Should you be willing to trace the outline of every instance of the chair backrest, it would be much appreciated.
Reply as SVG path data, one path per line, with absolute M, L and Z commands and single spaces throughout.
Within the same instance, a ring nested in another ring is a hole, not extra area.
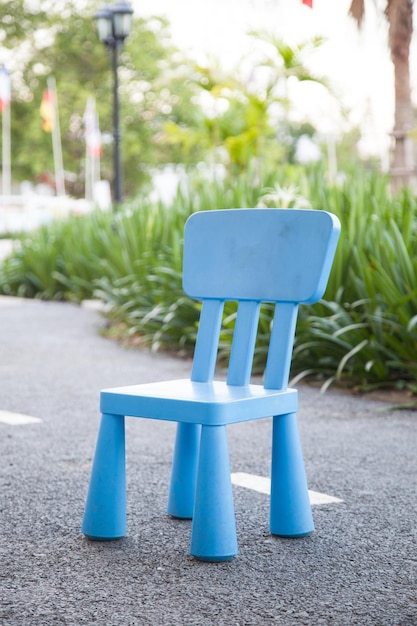
M 243 385 L 249 382 L 261 302 L 276 302 L 276 307 L 265 375 L 265 387 L 282 388 L 287 386 L 298 304 L 318 301 L 325 291 L 340 231 L 340 223 L 336 216 L 321 210 L 275 209 L 233 209 L 216 211 L 197 212 L 188 219 L 185 230 L 183 274 L 183 288 L 188 295 L 203 300 L 203 305 L 194 359 L 192 376 L 193 380 L 208 381 L 213 379 L 224 300 L 239 301 L 228 373 L 228 384 Z

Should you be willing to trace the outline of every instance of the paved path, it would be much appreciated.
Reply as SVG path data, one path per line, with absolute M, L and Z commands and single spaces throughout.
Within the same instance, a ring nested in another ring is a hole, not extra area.
M 0 573 L 0 622 L 1 626 L 124 625 L 180 626 L 329 625 L 411 626 L 417 624 L 417 413 L 380 411 L 382 404 L 332 392 L 321 395 L 316 389 L 300 388 L 300 423 L 310 488 L 343 501 L 313 506 L 316 530 L 309 538 L 294 540 L 271 537 L 268 532 L 268 495 L 240 486 L 234 488 L 240 555 L 224 565 L 200 563 L 188 556 L 191 523 L 169 519 L 165 511 L 174 429 L 172 424 L 133 420 L 128 421 L 128 537 L 117 542 L 91 543 L 79 533 L 98 424 L 98 393 L 104 387 L 181 376 L 189 372 L 190 362 L 123 348 L 98 334 L 103 322 L 98 313 L 71 305 L 0 298 Z M 232 472 L 267 477 L 269 472 L 270 420 L 231 426 L 229 432 Z M 5 418 L 15 413 L 38 418 L 38 422 L 15 425 Z

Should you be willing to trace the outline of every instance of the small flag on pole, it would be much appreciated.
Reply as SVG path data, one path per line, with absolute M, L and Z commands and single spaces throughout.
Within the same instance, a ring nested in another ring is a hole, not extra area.
M 307 6 L 311 8 L 313 8 L 313 0 L 302 0 L 302 3 Z
M 11 96 L 11 92 L 10 77 L 6 68 L 3 64 L 0 68 L 0 113 L 10 104 Z
M 53 130 L 55 123 L 55 110 L 54 95 L 50 89 L 46 89 L 44 92 L 40 108 L 40 114 L 42 118 L 42 127 L 44 131 L 49 133 Z

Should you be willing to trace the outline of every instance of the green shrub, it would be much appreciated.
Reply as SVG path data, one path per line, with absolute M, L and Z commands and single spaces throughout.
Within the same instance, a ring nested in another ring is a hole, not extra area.
M 335 381 L 365 388 L 383 385 L 395 385 L 417 390 L 417 203 L 413 195 L 406 191 L 395 198 L 390 198 L 385 177 L 353 170 L 341 184 L 327 184 L 321 167 L 307 169 L 286 165 L 277 172 L 267 174 L 262 179 L 253 171 L 245 177 L 220 181 L 194 180 L 188 193 L 179 191 L 171 206 L 153 204 L 145 199 L 135 199 L 116 214 L 98 212 L 45 226 L 22 238 L 15 251 L 0 267 L 0 291 L 5 294 L 77 301 L 95 296 L 104 299 L 110 307 L 109 317 L 116 323 L 122 323 L 127 333 L 138 334 L 155 349 L 160 347 L 191 350 L 195 340 L 200 305 L 183 295 L 181 280 L 183 227 L 187 218 L 193 211 L 256 206 L 267 190 L 287 189 L 285 196 L 291 207 L 291 192 L 304 197 L 313 208 L 331 211 L 340 217 L 342 228 L 341 237 L 324 299 L 316 305 L 301 307 L 297 329 L 292 374 L 300 378 L 313 376 L 322 380 L 325 387 Z M 256 370 L 263 366 L 273 311 L 270 304 L 262 308 L 255 360 Z M 232 304 L 225 309 L 225 329 L 221 335 L 220 356 L 227 359 L 236 311 Z

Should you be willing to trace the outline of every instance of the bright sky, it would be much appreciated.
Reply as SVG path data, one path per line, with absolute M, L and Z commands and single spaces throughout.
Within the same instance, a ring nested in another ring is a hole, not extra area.
M 366 137 L 365 143 L 381 153 L 387 150 L 387 134 L 393 126 L 393 73 L 386 45 L 386 22 L 372 10 L 360 35 L 353 21 L 347 17 L 350 0 L 314 0 L 314 9 L 302 5 L 301 0 L 131 0 L 137 16 L 164 15 L 170 20 L 173 39 L 180 48 L 199 59 L 207 55 L 220 59 L 223 64 L 231 68 L 250 51 L 250 38 L 245 34 L 250 30 L 267 30 L 286 39 L 291 45 L 320 34 L 329 40 L 311 61 L 314 71 L 330 78 L 334 87 L 344 103 L 351 111 L 350 119 L 363 127 Z M 307 112 L 325 133 L 337 133 L 341 127 L 341 121 L 328 99 L 316 87 L 316 92 L 309 97 L 300 97 L 300 109 Z

